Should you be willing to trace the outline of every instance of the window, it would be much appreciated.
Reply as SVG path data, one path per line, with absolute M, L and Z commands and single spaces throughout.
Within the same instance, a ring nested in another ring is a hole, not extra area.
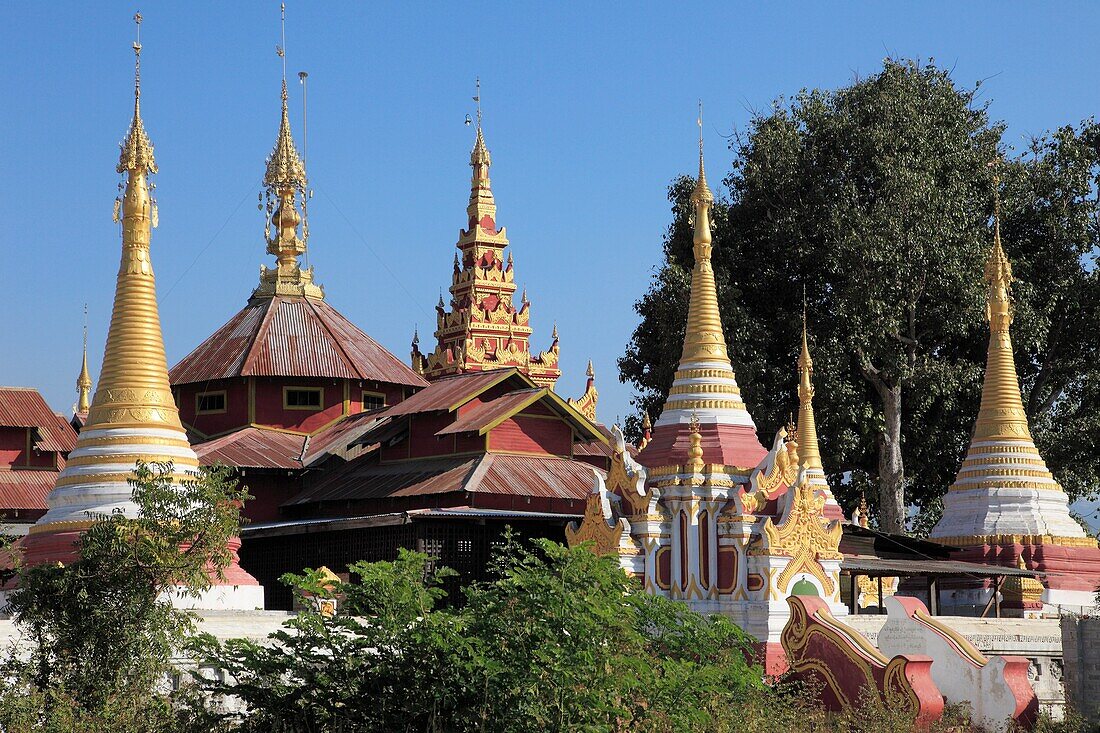
M 386 407 L 385 395 L 381 393 L 363 391 L 362 396 L 362 407 L 363 411 L 371 411 L 380 409 Z
M 284 387 L 284 408 L 292 410 L 321 410 L 323 403 L 323 388 L 310 388 Z
M 224 413 L 226 410 L 226 391 L 219 391 L 217 392 L 205 392 L 196 394 L 196 414 Z

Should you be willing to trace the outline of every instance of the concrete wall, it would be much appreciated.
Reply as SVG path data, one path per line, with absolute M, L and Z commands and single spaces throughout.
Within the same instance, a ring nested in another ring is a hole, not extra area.
M 985 618 L 948 616 L 935 617 L 959 632 L 986 655 L 1020 656 L 1030 660 L 1028 678 L 1039 700 L 1041 709 L 1059 720 L 1064 714 L 1067 693 L 1063 678 L 1063 667 L 1069 667 L 1069 651 L 1063 656 L 1063 629 L 1059 627 L 1058 619 Z M 877 635 L 887 619 L 887 615 L 849 615 L 843 619 L 844 623 L 858 630 L 877 646 Z M 1096 645 L 1091 664 L 1096 668 L 1094 675 L 1096 687 L 1091 688 L 1095 697 L 1100 695 L 1100 644 Z M 1095 641 L 1100 643 L 1100 620 L 1096 620 Z
M 1082 715 L 1093 725 L 1100 724 L 1100 618 L 1086 618 L 1071 616 L 1061 618 L 1061 630 L 1065 664 L 1065 684 L 1067 701 L 1075 711 Z

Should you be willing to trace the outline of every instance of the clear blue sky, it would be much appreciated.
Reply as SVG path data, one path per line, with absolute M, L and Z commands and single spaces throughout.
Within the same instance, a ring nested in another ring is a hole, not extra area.
M 695 172 L 696 99 L 705 99 L 709 166 L 716 181 L 730 166 L 723 138 L 746 125 L 751 111 L 808 86 L 834 87 L 877 70 L 884 55 L 934 57 L 966 85 L 980 78 L 993 116 L 1009 123 L 1008 142 L 1022 147 L 1028 135 L 1091 115 L 1099 109 L 1100 5 L 1081 3 L 499 3 L 289 3 L 287 45 L 295 135 L 302 145 L 298 70 L 310 72 L 308 170 L 312 184 L 310 260 L 333 305 L 403 359 L 415 324 L 430 334 L 439 290 L 449 284 L 454 241 L 465 217 L 473 130 L 462 125 L 479 74 L 500 222 L 508 227 L 519 280 L 533 302 L 534 346 L 546 348 L 555 319 L 561 332 L 563 377 L 558 390 L 567 397 L 582 391 L 586 359 L 594 359 L 601 393 L 600 418 L 609 423 L 629 413 L 630 388 L 617 382 L 616 362 L 638 320 L 632 308 L 661 257 L 661 236 L 669 220 L 666 186 L 678 174 Z M 132 114 L 132 13 L 143 12 L 143 112 L 157 155 L 160 228 L 154 232 L 153 252 L 169 361 L 173 364 L 245 304 L 265 255 L 256 195 L 278 124 L 278 3 L 49 3 L 5 4 L 0 60 L 4 80 L 0 119 L 0 228 L 5 266 L 0 384 L 38 386 L 54 409 L 67 412 L 75 399 L 83 302 L 90 304 L 90 368 L 98 375 L 119 255 L 118 229 L 111 221 L 117 147 Z

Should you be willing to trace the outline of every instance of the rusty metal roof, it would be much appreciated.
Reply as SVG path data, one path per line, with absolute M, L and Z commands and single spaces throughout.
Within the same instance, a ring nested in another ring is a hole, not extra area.
M 519 389 L 529 389 L 537 386 L 514 368 L 468 373 L 446 377 L 435 381 L 427 388 L 420 391 L 388 409 L 385 413 L 390 417 L 402 415 L 436 411 L 449 411 L 457 408 L 496 384 L 509 380 Z
M 486 454 L 472 457 L 447 457 L 389 463 L 376 463 L 366 460 L 354 461 L 325 473 L 315 484 L 287 502 L 284 506 L 340 501 L 404 497 L 463 492 L 477 492 L 520 496 L 584 500 L 591 491 L 596 471 L 588 464 L 563 458 L 545 456 L 521 456 L 502 454 Z
M 520 390 L 506 394 L 496 399 L 485 403 L 473 409 L 467 414 L 436 433 L 438 435 L 475 431 L 481 431 L 496 424 L 526 407 L 543 396 L 548 391 L 542 388 Z
M 256 427 L 248 427 L 193 446 L 195 451 L 203 465 L 219 464 L 243 468 L 302 469 L 302 464 L 300 460 L 307 436 Z
M 37 450 L 65 453 L 71 451 L 75 446 L 77 435 L 67 420 L 54 413 L 36 389 L 19 387 L 0 387 L 0 427 L 35 428 L 37 435 L 34 446 Z
M 1044 573 L 1026 569 L 996 565 L 950 560 L 920 559 L 896 559 L 861 556 L 845 556 L 841 563 L 841 571 L 850 574 L 868 575 L 872 577 L 883 576 L 962 576 L 980 578 L 988 578 L 998 576 L 1010 576 L 1043 577 Z
M 47 510 L 46 498 L 54 485 L 58 472 L 51 470 L 0 470 L 0 510 Z
M 428 385 L 424 379 L 324 301 L 289 296 L 253 299 L 239 312 L 170 370 L 170 380 L 175 385 L 246 376 L 315 377 L 371 380 L 420 387 Z
M 368 460 L 354 461 L 326 472 L 311 486 L 287 502 L 285 506 L 335 501 L 389 498 L 462 491 L 480 461 L 478 457 L 449 457 L 381 464 Z

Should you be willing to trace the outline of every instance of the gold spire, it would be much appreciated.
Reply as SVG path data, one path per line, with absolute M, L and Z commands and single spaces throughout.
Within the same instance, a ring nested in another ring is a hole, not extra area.
M 470 201 L 467 209 L 472 233 L 476 225 L 480 225 L 487 215 L 491 220 L 495 229 L 496 208 L 489 175 L 489 169 L 492 165 L 490 153 L 486 145 L 482 127 L 482 115 L 480 89 L 480 79 L 476 78 L 476 93 L 473 99 L 477 105 L 477 125 L 475 142 L 470 157 L 470 164 L 472 171 Z
M 136 13 L 134 19 L 137 29 L 137 39 L 133 44 L 135 59 L 134 110 L 132 121 L 126 137 L 120 145 L 121 150 L 117 173 L 139 170 L 156 173 L 157 169 L 154 157 L 154 148 L 144 128 L 140 110 L 140 55 L 142 48 L 140 40 L 141 13 Z
M 118 171 L 126 174 L 127 181 L 120 207 L 123 244 L 112 315 L 100 377 L 84 428 L 131 426 L 181 427 L 175 402 L 170 390 L 150 253 L 151 230 L 155 223 L 155 204 L 150 196 L 149 174 L 156 172 L 151 145 L 143 127 L 136 102 L 135 115 L 122 151 Z M 135 99 L 140 99 L 140 80 L 135 72 Z M 140 59 L 141 43 L 133 43 L 136 58 Z M 134 19 L 140 31 L 141 17 L 138 13 Z
M 324 299 L 323 289 L 313 283 L 313 268 L 300 268 L 299 259 L 306 252 L 309 233 L 308 221 L 305 213 L 308 181 L 305 168 L 292 136 L 288 110 L 288 91 L 286 77 L 285 42 L 285 4 L 281 4 L 282 44 L 275 47 L 283 66 L 281 92 L 281 118 L 276 143 L 267 161 L 263 180 L 270 224 L 266 229 L 267 252 L 277 258 L 277 266 L 273 270 L 262 265 L 260 283 L 253 295 L 259 297 L 278 295 L 293 295 Z M 299 197 L 302 205 L 302 214 L 298 209 Z
M 1010 335 L 1012 312 L 1010 297 L 1010 286 L 1013 278 L 1011 265 L 1002 247 L 1000 233 L 999 179 L 995 179 L 994 202 L 994 243 L 986 265 L 984 278 L 988 288 L 986 313 L 990 326 L 990 335 L 980 409 L 973 438 L 982 440 L 1004 438 L 1030 439 L 1030 433 L 1020 391 Z
M 820 453 L 812 402 L 815 391 L 812 382 L 813 364 L 808 347 L 806 312 L 804 303 L 801 352 L 798 360 L 799 376 L 798 394 L 799 398 L 799 417 L 797 425 L 796 439 L 799 449 L 800 465 L 805 468 L 823 470 Z
M 729 361 L 718 307 L 716 287 L 711 262 L 711 246 L 712 240 L 709 215 L 715 198 L 706 183 L 704 163 L 702 127 L 702 106 L 700 102 L 699 129 L 699 174 L 691 198 L 694 226 L 693 247 L 695 263 L 692 274 L 690 298 L 685 339 L 680 363 L 681 369 L 694 362 L 705 361 Z
M 91 400 L 91 390 L 93 386 L 88 367 L 87 356 L 87 306 L 85 303 L 84 312 L 84 318 L 82 366 L 76 384 L 78 391 L 78 401 L 76 411 L 79 414 L 84 414 L 88 412 Z

